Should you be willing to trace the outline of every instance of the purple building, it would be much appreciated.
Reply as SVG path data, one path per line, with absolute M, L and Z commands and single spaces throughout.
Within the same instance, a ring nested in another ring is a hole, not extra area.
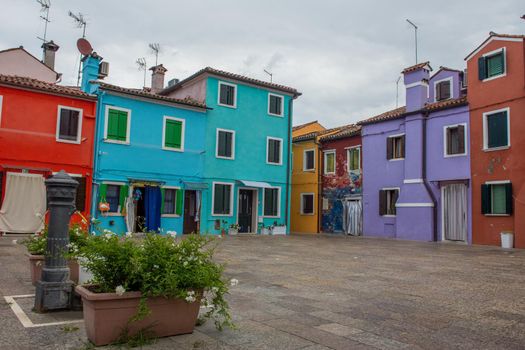
M 471 242 L 471 218 L 469 210 L 471 206 L 469 135 L 468 127 L 469 113 L 466 97 L 466 86 L 463 72 L 443 67 L 430 77 L 431 66 L 426 62 L 405 69 L 402 73 L 406 90 L 406 106 L 389 111 L 361 122 L 363 151 L 363 176 L 366 180 L 363 184 L 363 235 L 413 240 L 432 241 L 446 240 Z

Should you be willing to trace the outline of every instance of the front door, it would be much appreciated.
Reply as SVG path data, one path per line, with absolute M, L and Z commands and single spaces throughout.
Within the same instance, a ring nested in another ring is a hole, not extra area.
M 255 232 L 254 228 L 252 227 L 253 223 L 253 190 L 239 189 L 239 201 L 238 216 L 239 232 L 246 233 L 251 232 Z
M 348 199 L 343 202 L 343 229 L 345 233 L 351 235 L 358 236 L 362 234 L 362 204 L 361 199 Z
M 186 190 L 184 197 L 184 227 L 183 232 L 184 234 L 197 233 L 197 223 L 196 218 L 197 214 L 196 199 L 196 191 L 192 190 Z
M 467 186 L 464 184 L 451 184 L 443 187 L 443 226 L 444 240 L 461 241 L 467 242 Z

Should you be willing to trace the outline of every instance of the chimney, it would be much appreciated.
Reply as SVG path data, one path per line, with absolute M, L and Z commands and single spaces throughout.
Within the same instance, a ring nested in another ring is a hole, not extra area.
M 165 72 L 168 70 L 161 64 L 158 65 L 150 68 L 152 72 L 151 90 L 154 94 L 164 89 L 164 84 Z
M 429 74 L 432 69 L 428 62 L 424 62 L 404 69 L 402 73 L 404 77 L 404 82 L 406 90 L 406 111 L 410 112 L 418 110 L 424 107 L 429 97 Z
M 81 90 L 88 93 L 93 93 L 97 86 L 89 82 L 99 79 L 99 68 L 101 60 L 102 62 L 102 57 L 95 52 L 92 53 L 87 55 L 82 58 L 82 73 Z
M 44 58 L 43 63 L 48 67 L 53 70 L 55 69 L 55 54 L 56 52 L 59 48 L 59 46 L 52 41 L 50 41 L 45 43 L 40 47 L 43 48 L 44 54 Z

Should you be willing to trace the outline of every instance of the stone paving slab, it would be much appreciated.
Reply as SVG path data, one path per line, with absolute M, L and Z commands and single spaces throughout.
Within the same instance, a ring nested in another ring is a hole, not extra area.
M 143 349 L 201 349 L 205 350 L 274 349 L 308 350 L 351 349 L 525 349 L 525 250 L 502 250 L 496 247 L 471 246 L 451 244 L 425 243 L 324 235 L 294 235 L 287 237 L 236 236 L 224 238 L 217 251 L 217 259 L 225 263 L 227 278 L 236 278 L 240 281 L 228 297 L 238 329 L 221 332 L 214 329 L 212 321 L 198 327 L 193 334 L 160 339 Z M 33 328 L 24 328 L 2 296 L 35 293 L 29 277 L 29 266 L 23 246 L 12 244 L 12 237 L 1 237 L 0 242 L 0 349 L 92 349 L 86 338 L 83 323 Z M 79 316 L 54 314 L 50 316 L 32 316 L 33 322 Z M 19 301 L 26 312 L 30 312 L 32 298 Z M 105 347 L 101 349 L 118 349 L 118 347 Z

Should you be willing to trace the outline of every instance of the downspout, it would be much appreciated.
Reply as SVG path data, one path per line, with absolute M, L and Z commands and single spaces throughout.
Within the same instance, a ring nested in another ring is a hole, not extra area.
M 290 150 L 292 139 L 292 122 L 293 104 L 293 100 L 296 97 L 291 97 L 288 102 L 288 128 L 287 157 L 286 180 L 286 185 L 285 208 L 285 222 L 288 229 L 288 233 L 290 233 L 289 212 L 290 208 L 289 207 L 290 182 L 290 174 L 292 170 L 290 166 L 291 152 L 291 148 Z
M 100 142 L 99 133 L 99 129 L 102 118 L 105 118 L 102 108 L 103 103 L 102 103 L 104 95 L 106 94 L 105 91 L 101 91 L 100 88 L 97 88 L 96 93 L 98 97 L 97 102 L 97 113 L 95 121 L 94 151 L 93 175 L 92 180 L 92 199 L 91 214 L 91 218 L 95 217 L 97 206 L 98 187 L 97 183 L 99 179 L 99 173 L 98 168 L 100 155 L 99 152 L 99 140 Z M 90 231 L 94 230 L 91 226 Z M 95 192 L 95 188 L 97 189 Z
M 314 139 L 314 143 L 317 147 L 318 164 L 317 169 L 318 174 L 317 185 L 318 196 L 317 201 L 318 205 L 317 210 L 317 216 L 318 216 L 317 220 L 316 233 L 321 233 L 322 208 L 322 175 L 324 170 L 324 163 L 321 167 L 321 161 L 323 161 L 321 144 L 318 140 L 316 135 Z
M 427 179 L 426 173 L 427 165 L 427 121 L 429 116 L 429 112 L 425 111 L 423 116 L 422 137 L 422 154 L 423 152 L 422 159 L 422 176 L 425 187 L 431 198 L 433 205 L 433 241 L 438 241 L 437 224 L 438 211 L 437 204 L 437 200 L 435 196 Z

